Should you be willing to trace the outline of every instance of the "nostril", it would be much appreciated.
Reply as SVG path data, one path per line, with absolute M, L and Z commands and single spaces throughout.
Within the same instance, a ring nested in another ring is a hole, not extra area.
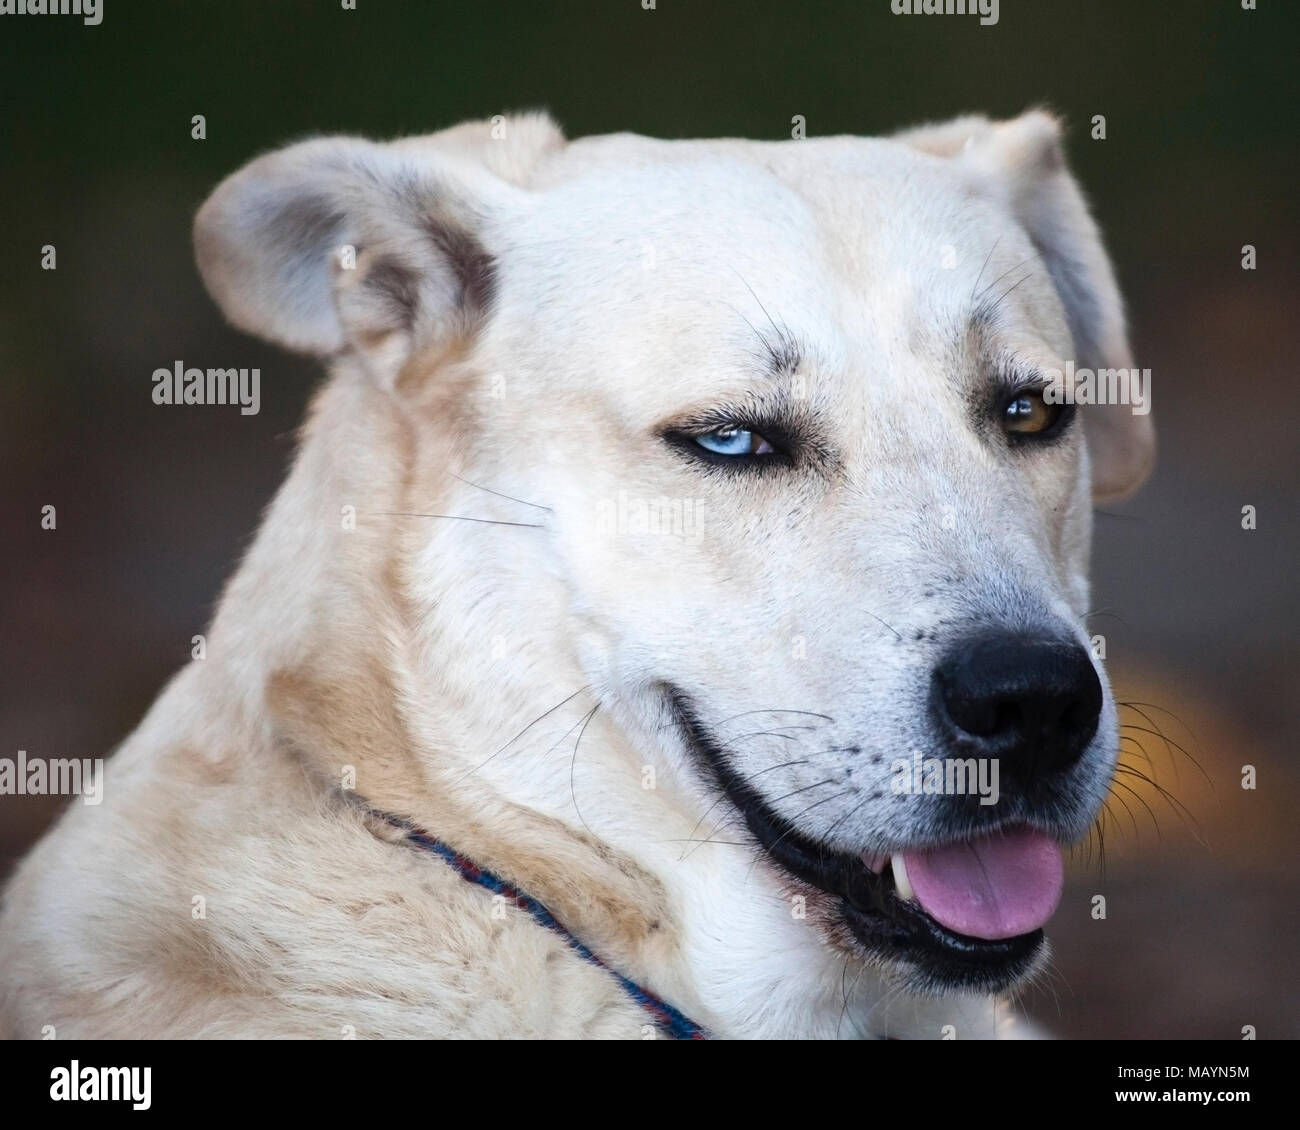
M 1082 698 L 1075 698 L 1068 706 L 1062 716 L 1062 724 L 1069 729 L 1079 730 L 1095 724 L 1099 707 L 1094 707 Z
M 1023 713 L 1020 702 L 1014 700 L 999 700 L 995 707 L 992 733 L 1003 733 L 1015 731 L 1023 727 Z
M 945 702 L 950 719 L 964 732 L 978 737 L 990 737 L 1020 726 L 1020 709 L 1015 701 L 972 693 L 966 688 L 949 685 L 945 693 Z

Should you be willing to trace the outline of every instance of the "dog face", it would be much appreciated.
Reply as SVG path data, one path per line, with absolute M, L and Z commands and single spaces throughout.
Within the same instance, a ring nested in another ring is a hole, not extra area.
M 543 120 L 517 119 L 491 140 L 484 125 L 382 147 L 354 141 L 311 142 L 259 160 L 216 192 L 197 221 L 200 268 L 235 323 L 296 348 L 351 355 L 390 396 L 421 398 L 432 381 L 454 388 L 457 476 L 449 497 L 471 514 L 483 488 L 519 504 L 509 516 L 533 527 L 519 553 L 545 595 L 550 631 L 563 638 L 604 711 L 637 748 L 670 765 L 691 815 L 736 824 L 818 906 L 827 936 L 924 989 L 1002 989 L 1033 969 L 1062 880 L 1059 845 L 1086 832 L 1108 788 L 1117 748 L 1115 708 L 1084 634 L 1091 501 L 1134 489 L 1150 464 L 1149 421 L 1124 407 L 1053 404 L 1053 371 L 1129 364 L 1117 291 L 1094 227 L 1062 160 L 1056 123 L 1037 113 L 1003 125 L 968 119 L 887 140 L 667 143 L 620 135 L 565 144 Z

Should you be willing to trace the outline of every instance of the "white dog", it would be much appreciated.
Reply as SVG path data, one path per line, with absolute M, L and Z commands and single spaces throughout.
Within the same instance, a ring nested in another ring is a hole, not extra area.
M 16 874 L 0 922 L 0 1019 L 12 1036 L 127 1036 L 802 1037 L 991 1035 L 1011 1014 L 996 998 L 1042 966 L 1044 925 L 1061 893 L 1061 845 L 1085 835 L 1108 789 L 1117 748 L 1115 706 L 1084 634 L 1091 504 L 1138 486 L 1153 457 L 1150 418 L 1125 406 L 1063 404 L 1054 371 L 1130 365 L 1118 288 L 1049 116 L 1034 112 L 1002 124 L 971 117 L 885 139 L 659 141 L 623 134 L 567 142 L 546 117 L 521 116 L 382 145 L 348 137 L 307 141 L 260 158 L 221 184 L 197 216 L 195 239 L 203 280 L 235 326 L 330 361 L 293 469 L 220 603 L 203 658 L 177 676 L 108 766 L 102 806 L 74 805 Z

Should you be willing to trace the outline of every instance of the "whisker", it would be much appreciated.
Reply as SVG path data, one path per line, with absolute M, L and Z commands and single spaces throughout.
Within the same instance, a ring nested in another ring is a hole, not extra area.
M 380 516 L 414 517 L 465 521 L 466 522 L 530 528 L 544 528 L 544 524 L 484 519 L 473 517 L 432 513 L 410 512 L 374 512 Z
M 1117 701 L 1117 705 L 1133 708 L 1143 707 L 1160 712 L 1170 717 L 1185 729 L 1190 737 L 1195 738 L 1196 734 L 1192 729 L 1180 716 L 1169 710 L 1156 704 L 1134 700 Z
M 783 727 L 777 730 L 752 731 L 729 738 L 722 744 L 728 751 L 734 750 L 735 746 L 740 742 L 753 737 L 768 736 L 779 738 L 783 740 L 800 740 L 798 736 L 781 732 L 787 730 L 809 730 L 817 728 L 811 725 L 799 725 L 797 726 Z
M 838 1038 L 841 1026 L 846 1016 L 848 1016 L 859 1039 L 867 1039 L 866 1035 L 862 1030 L 856 1019 L 851 1016 L 848 1011 L 850 996 L 857 987 L 867 968 L 866 963 L 860 963 L 859 969 L 851 987 L 847 986 L 846 978 L 849 961 L 846 957 L 841 979 L 841 986 L 843 997 L 843 1007 L 836 1028 L 836 1037 Z
M 1116 775 L 1131 776 L 1151 786 L 1185 823 L 1201 844 L 1205 843 L 1200 834 L 1199 823 L 1191 810 L 1151 777 L 1130 765 L 1121 765 L 1116 767 Z
M 1185 755 L 1191 760 L 1191 756 L 1185 748 L 1178 743 L 1173 741 L 1157 730 L 1139 726 L 1133 723 L 1121 723 L 1120 730 L 1133 730 L 1141 733 L 1145 733 L 1159 738 L 1166 743 Z
M 984 272 L 993 255 L 1001 241 L 1002 236 L 999 236 L 986 256 L 976 277 L 967 303 L 973 305 L 975 301 L 975 297 L 978 286 Z
M 1085 865 L 1091 868 L 1093 856 L 1093 845 L 1096 844 L 1099 877 L 1104 884 L 1105 878 L 1105 822 L 1108 814 L 1104 800 L 1096 818 L 1089 830 L 1086 845 L 1086 852 Z
M 1108 798 L 1116 800 L 1125 808 L 1126 812 L 1130 817 L 1134 833 L 1135 839 L 1139 836 L 1138 828 L 1132 810 L 1124 799 L 1118 793 L 1112 792 Z M 1112 783 L 1116 785 L 1121 784 L 1117 779 Z
M 1165 745 L 1167 750 L 1171 747 L 1181 753 L 1195 766 L 1213 790 L 1214 783 L 1200 762 L 1185 747 L 1166 736 L 1159 728 L 1151 729 L 1144 728 L 1131 723 L 1122 723 L 1120 730 L 1132 730 L 1158 737 Z M 1144 712 L 1129 704 L 1125 704 L 1145 717 Z M 1177 763 L 1170 753 L 1170 759 L 1175 768 L 1175 774 L 1177 774 Z
M 817 728 L 806 724 L 783 727 L 779 730 L 755 731 L 729 739 L 728 744 L 731 745 L 747 738 L 759 736 L 770 736 L 779 738 L 783 740 L 799 740 L 796 736 L 782 731 L 797 730 L 811 730 Z
M 753 848 L 754 844 L 751 842 L 718 840 L 720 839 L 671 838 L 657 842 L 665 843 L 708 844 L 717 844 L 747 848 Z
M 712 804 L 705 811 L 692 829 L 686 842 L 708 842 L 706 841 L 694 841 L 695 834 L 708 816 L 727 796 L 726 790 L 722 790 Z M 742 783 L 746 783 L 763 774 L 795 765 L 807 763 L 807 758 L 784 763 L 763 769 L 742 779 Z M 690 854 L 686 851 L 679 859 L 681 863 Z
M 1037 272 L 1030 270 L 1013 284 L 1008 287 L 994 300 L 990 303 L 987 303 L 987 308 L 991 311 L 995 310 L 1007 297 L 1011 293 Z
M 834 778 L 828 778 L 813 784 L 801 787 L 774 799 L 767 803 L 774 805 L 791 797 L 821 786 L 830 783 L 835 783 Z
M 1127 742 L 1136 747 L 1137 754 L 1141 756 L 1146 762 L 1149 767 L 1154 772 L 1155 768 L 1152 760 L 1142 744 L 1140 740 L 1130 735 L 1121 734 L 1118 739 L 1123 749 L 1123 743 Z
M 494 758 L 506 750 L 531 729 L 535 725 L 585 691 L 590 689 L 590 683 L 580 688 L 566 697 L 546 711 L 536 717 L 499 749 L 482 762 L 451 783 L 456 784 L 481 770 Z
M 1159 823 L 1153 810 L 1141 795 L 1129 785 L 1117 779 L 1112 782 L 1116 787 L 1125 789 L 1128 792 L 1146 809 L 1150 817 L 1158 838 L 1162 838 Z
M 775 367 L 779 369 L 791 370 L 797 368 L 800 361 L 797 345 L 788 327 L 783 323 L 778 325 L 747 280 L 736 271 L 737 276 L 752 296 L 770 325 L 780 348 L 775 348 L 762 333 L 755 330 L 772 360 Z
M 551 507 L 527 501 L 494 489 L 483 486 L 468 479 L 452 471 L 447 471 L 450 475 L 462 482 L 484 492 L 531 507 L 549 512 L 554 512 Z
M 771 844 L 772 848 L 787 836 L 794 832 L 798 822 L 804 815 L 823 804 L 829 803 L 848 794 L 853 790 L 845 789 L 809 806 L 788 821 L 789 827 Z M 836 783 L 829 779 L 818 784 Z M 801 789 L 796 792 L 808 791 L 806 789 Z M 770 853 L 770 846 L 767 851 Z M 786 795 L 796 795 L 792 793 Z
M 1106 616 L 1116 619 L 1127 626 L 1127 622 L 1123 617 L 1113 610 L 1103 608 L 1085 613 L 1083 619 L 1087 619 L 1095 617 Z
M 579 747 L 588 725 L 600 707 L 599 701 L 586 716 L 574 745 L 571 761 L 570 774 L 571 796 L 577 816 L 589 833 L 595 838 L 595 834 L 587 823 L 580 810 L 576 797 L 575 777 L 576 765 L 576 759 Z
M 1058 984 L 1067 992 L 1071 992 L 1069 982 L 1060 971 L 1058 967 L 1057 954 L 1049 953 L 1032 980 L 1014 993 L 1009 1002 L 1013 1008 L 1018 1008 L 1026 1021 L 1032 1020 L 1026 1005 L 1031 994 L 1049 993 L 1059 1020 L 1063 1015 L 1061 1000 L 1057 990 Z
M 828 722 L 833 721 L 832 717 L 820 713 L 804 710 L 773 708 L 763 708 L 744 712 L 731 716 L 722 723 L 724 725 L 738 718 L 759 713 L 786 713 L 819 718 Z
M 870 794 L 866 794 L 860 802 L 835 821 L 826 831 L 822 839 L 828 842 L 837 827 L 847 819 L 854 815 L 871 799 Z
M 860 609 L 867 615 L 881 624 L 893 633 L 896 638 L 901 641 L 902 637 L 900 633 L 883 619 L 868 610 Z
M 829 716 L 815 712 L 802 710 L 771 708 L 764 708 L 739 713 L 722 720 L 716 727 L 718 731 L 737 719 L 760 713 L 785 713 L 817 718 L 831 723 L 834 719 Z M 686 728 L 690 724 L 684 719 L 674 717 L 659 726 L 660 730 L 672 727 L 679 727 Z
M 996 285 L 1013 272 L 1031 261 L 1035 256 L 1031 254 L 1009 268 L 991 282 L 979 295 L 976 301 L 978 306 L 984 306 L 984 296 L 988 294 Z M 995 307 L 997 303 L 991 303 L 991 307 Z

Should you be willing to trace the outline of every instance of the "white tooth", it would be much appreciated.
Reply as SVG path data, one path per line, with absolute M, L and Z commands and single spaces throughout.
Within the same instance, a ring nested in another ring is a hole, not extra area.
M 891 858 L 891 863 L 896 891 L 899 897 L 906 901 L 912 901 L 916 899 L 908 877 L 903 854 L 895 852 Z

